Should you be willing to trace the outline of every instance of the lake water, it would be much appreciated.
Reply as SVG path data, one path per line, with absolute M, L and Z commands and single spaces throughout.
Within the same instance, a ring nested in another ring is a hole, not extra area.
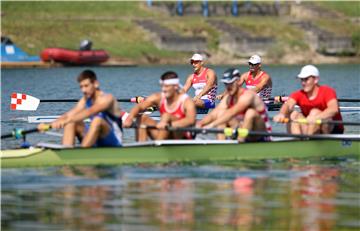
M 156 165 L 131 165 L 112 167 L 66 167 L 31 169 L 2 169 L 1 221 L 3 230 L 199 230 L 360 230 L 360 224 L 360 163 L 358 157 L 344 157 L 331 159 L 312 158 L 308 159 L 295 159 L 194 163 L 181 164 L 175 163 Z M 84 68 L 73 67 L 71 68 L 37 69 L 1 69 L 1 133 L 9 132 L 14 128 L 30 128 L 34 126 L 17 119 L 33 115 L 53 115 L 60 114 L 70 109 L 73 104 L 65 103 L 42 103 L 36 112 L 13 111 L 9 109 L 10 96 L 12 92 L 26 93 L 44 99 L 79 98 L 81 95 L 75 78 Z M 101 68 L 92 68 L 98 75 L 102 89 L 113 94 L 118 98 L 127 98 L 138 95 L 147 95 L 159 90 L 158 80 L 160 75 L 167 70 L 173 70 L 178 73 L 183 83 L 191 70 L 190 66 L 151 66 L 153 67 Z M 335 88 L 339 98 L 359 98 L 360 70 L 358 65 L 319 65 L 321 76 L 321 82 Z M 295 77 L 302 66 L 265 66 L 264 70 L 272 76 L 274 86 L 273 95 L 288 94 L 301 86 Z M 28 135 L 28 141 L 35 143 L 41 141 L 59 142 L 59 138 L 40 134 Z M 2 142 L 2 148 L 15 147 L 20 141 L 8 140 Z M 343 119 L 349 121 L 359 121 L 359 114 L 346 114 Z M 133 141 L 132 131 L 125 131 L 125 142 Z M 220 77 L 228 66 L 213 67 Z M 349 127 L 347 131 L 351 133 L 359 133 L 358 127 Z M 132 105 L 124 102 L 121 106 L 128 111 Z M 247 66 L 240 66 L 241 73 L 246 71 Z M 283 126 L 276 125 L 276 129 L 282 130 Z M 225 88 L 219 83 L 220 92 Z M 355 105 L 349 103 L 341 105 Z

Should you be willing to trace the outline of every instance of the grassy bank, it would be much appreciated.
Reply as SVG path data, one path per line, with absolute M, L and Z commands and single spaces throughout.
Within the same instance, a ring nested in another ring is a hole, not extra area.
M 39 54 L 45 47 L 61 47 L 77 49 L 82 39 L 89 39 L 93 41 L 95 49 L 106 49 L 114 57 L 121 57 L 141 63 L 145 63 L 150 60 L 167 59 L 175 61 L 190 55 L 185 53 L 162 50 L 156 48 L 148 34 L 133 23 L 133 19 L 149 18 L 170 29 L 182 35 L 187 36 L 201 35 L 206 37 L 208 42 L 208 51 L 216 54 L 219 41 L 220 33 L 216 30 L 202 16 L 184 17 L 171 16 L 163 11 L 147 7 L 145 2 L 8 2 L 2 2 L 2 34 L 10 37 L 13 41 L 30 54 Z M 221 18 L 255 35 L 270 36 L 276 37 L 277 43 L 271 48 L 270 57 L 275 58 L 290 52 L 299 52 L 310 49 L 304 41 L 304 32 L 288 25 L 287 19 L 276 17 L 244 16 L 242 17 L 221 17 Z M 343 35 L 355 36 L 355 41 L 360 42 L 358 38 L 360 31 L 359 27 L 347 21 L 335 19 L 323 20 L 318 19 L 315 23 L 325 29 Z M 346 8 L 347 14 L 354 15 L 352 7 L 344 7 L 345 4 L 320 3 L 334 10 Z

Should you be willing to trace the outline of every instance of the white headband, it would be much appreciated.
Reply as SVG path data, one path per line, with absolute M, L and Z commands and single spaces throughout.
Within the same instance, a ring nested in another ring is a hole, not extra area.
M 180 83 L 178 78 L 171 78 L 173 79 L 159 80 L 159 81 L 160 84 L 163 85 L 161 84 L 166 85 L 179 85 L 179 83 Z

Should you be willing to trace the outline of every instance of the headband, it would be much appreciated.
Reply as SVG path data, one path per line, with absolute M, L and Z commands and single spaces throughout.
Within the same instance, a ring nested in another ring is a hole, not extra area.
M 178 78 L 171 78 L 173 79 L 159 80 L 159 81 L 160 84 L 163 85 L 161 84 L 166 85 L 179 85 L 179 83 L 180 83 Z

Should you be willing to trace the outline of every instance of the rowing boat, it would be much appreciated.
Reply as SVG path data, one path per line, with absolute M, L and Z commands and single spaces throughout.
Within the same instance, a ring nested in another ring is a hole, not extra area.
M 358 158 L 360 155 L 360 136 L 353 137 L 337 135 L 334 139 L 312 140 L 285 139 L 269 142 L 243 143 L 239 144 L 235 141 L 231 140 L 222 141 L 212 140 L 173 140 L 153 141 L 127 144 L 120 148 L 65 148 L 61 146 L 50 146 L 47 144 L 39 144 L 39 148 L 10 150 L 1 150 L 1 164 L 2 168 L 60 166 L 67 165 L 111 165 L 124 164 L 147 163 L 162 163 L 174 161 L 207 161 L 230 160 L 255 159 L 290 158 L 294 157 L 299 158 L 317 156 L 325 157 L 330 156 L 354 155 Z

